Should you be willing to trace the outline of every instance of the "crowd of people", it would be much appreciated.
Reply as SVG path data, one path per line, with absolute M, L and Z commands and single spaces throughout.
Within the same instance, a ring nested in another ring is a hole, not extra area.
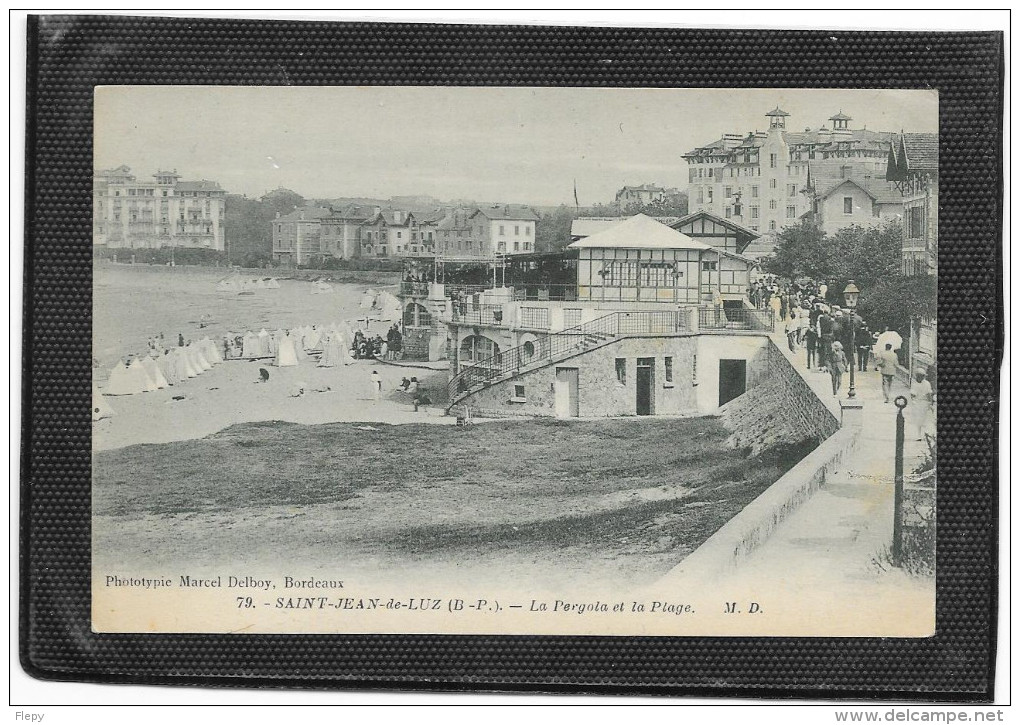
M 403 336 L 395 322 L 387 332 L 385 340 L 380 334 L 369 338 L 359 329 L 354 332 L 353 345 L 351 352 L 354 359 L 367 359 L 398 360 L 402 358 L 402 348 Z
M 868 373 L 871 366 L 881 375 L 881 388 L 885 404 L 891 403 L 894 381 L 901 363 L 899 355 L 902 345 L 902 336 L 887 327 L 873 331 L 865 320 L 851 309 L 841 307 L 830 299 L 826 281 L 804 280 L 785 283 L 774 276 L 767 276 L 753 283 L 747 295 L 755 307 L 769 312 L 786 335 L 788 348 L 792 353 L 804 349 L 807 369 L 830 375 L 832 395 L 839 396 L 851 360 L 857 373 Z M 912 376 L 906 413 L 918 440 L 923 438 L 933 410 L 934 394 L 925 372 L 918 370 Z

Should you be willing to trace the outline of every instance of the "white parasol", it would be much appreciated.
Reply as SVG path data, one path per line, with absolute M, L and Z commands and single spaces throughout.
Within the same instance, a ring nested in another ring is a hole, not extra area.
M 881 351 L 886 349 L 886 344 L 892 344 L 892 350 L 899 350 L 902 346 L 902 338 L 896 331 L 888 330 L 879 335 L 876 342 L 876 349 Z

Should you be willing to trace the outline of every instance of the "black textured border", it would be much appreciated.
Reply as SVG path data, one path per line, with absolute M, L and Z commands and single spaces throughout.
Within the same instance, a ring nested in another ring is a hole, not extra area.
M 1001 228 L 1003 35 L 997 32 L 913 33 L 466 26 L 34 15 L 28 22 L 28 107 L 21 543 L 21 663 L 31 675 L 46 679 L 215 685 L 677 693 L 707 695 L 986 701 L 992 699 L 997 572 L 997 396 L 1002 344 Z M 930 639 L 588 638 L 584 637 L 99 635 L 90 632 L 90 444 L 92 87 L 102 84 L 395 85 L 498 85 L 672 87 L 936 88 L 941 93 L 940 387 L 939 414 L 940 461 L 937 635 Z

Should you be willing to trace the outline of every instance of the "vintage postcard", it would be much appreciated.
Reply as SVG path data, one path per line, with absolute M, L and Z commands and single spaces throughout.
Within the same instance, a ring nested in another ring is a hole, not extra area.
M 656 89 L 584 88 L 104 86 L 95 89 L 94 218 L 92 627 L 103 633 L 364 633 L 928 637 L 935 627 L 938 172 L 938 94 L 926 90 Z

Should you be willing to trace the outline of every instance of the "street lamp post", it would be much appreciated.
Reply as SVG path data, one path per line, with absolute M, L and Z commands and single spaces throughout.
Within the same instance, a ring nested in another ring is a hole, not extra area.
M 851 278 L 848 283 L 843 292 L 845 302 L 850 311 L 850 352 L 848 360 L 849 370 L 849 384 L 848 399 L 854 399 L 856 394 L 855 387 L 855 371 L 856 325 L 856 308 L 860 291 Z

